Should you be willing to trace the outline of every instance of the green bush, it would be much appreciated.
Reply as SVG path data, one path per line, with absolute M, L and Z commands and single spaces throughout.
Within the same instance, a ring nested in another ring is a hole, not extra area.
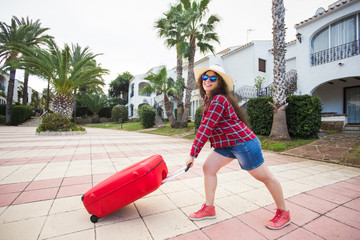
M 246 104 L 246 110 L 252 130 L 257 134 L 262 135 L 266 135 L 266 136 L 270 134 L 273 120 L 273 111 L 271 105 L 268 103 L 273 101 L 271 97 L 260 97 L 258 98 L 253 98 L 249 100 Z
M 195 127 L 195 135 L 197 132 L 199 127 L 200 127 L 203 111 L 203 106 L 199 106 L 201 107 L 198 107 L 195 113 L 194 125 Z
M 322 106 L 319 98 L 308 95 L 303 95 L 301 96 L 288 96 L 287 101 L 289 104 L 286 111 L 286 115 L 288 128 L 290 136 L 294 137 L 309 138 L 317 137 L 317 135 L 321 127 L 321 116 Z
M 139 115 L 140 117 L 141 123 L 144 128 L 150 128 L 154 126 L 155 124 L 155 111 L 151 106 L 147 105 L 142 105 L 138 110 Z
M 85 129 L 81 127 L 80 127 L 71 121 L 71 119 L 66 117 L 59 113 L 52 113 L 47 115 L 42 118 L 42 122 L 39 126 L 36 131 L 38 132 L 45 131 L 85 131 Z
M 11 115 L 11 123 L 12 125 L 16 125 L 20 124 L 24 122 L 28 119 L 33 115 L 33 112 L 30 106 L 17 105 L 13 105 L 15 106 L 12 106 Z
M 111 117 L 115 122 L 120 121 L 120 117 L 122 122 L 126 122 L 128 119 L 128 108 L 126 106 L 122 105 L 117 105 L 113 107 L 111 113 Z
M 83 106 L 77 106 L 76 109 L 76 116 L 79 117 L 87 116 L 91 116 L 92 114 L 87 107 Z M 73 113 L 73 118 L 74 116 L 74 111 Z
M 289 104 L 286 109 L 287 125 L 290 137 L 294 137 L 307 138 L 316 137 L 321 127 L 321 109 L 322 111 L 321 103 L 319 98 L 307 95 L 300 96 L 288 96 L 287 101 Z M 251 98 L 247 103 L 247 107 L 246 107 L 252 130 L 257 134 L 262 135 L 270 135 L 273 119 L 273 111 L 269 102 L 273 102 L 271 97 Z
M 6 104 L 0 104 L 0 115 L 6 115 Z
M 102 118 L 111 118 L 112 116 L 111 117 L 112 112 L 112 108 L 110 107 L 106 107 L 102 108 L 99 112 L 99 117 Z
M 4 115 L 0 115 L 0 124 L 5 124 L 6 120 L 6 116 Z

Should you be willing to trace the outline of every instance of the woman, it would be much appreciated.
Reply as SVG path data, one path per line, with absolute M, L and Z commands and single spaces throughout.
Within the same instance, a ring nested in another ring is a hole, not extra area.
M 186 165 L 190 164 L 193 165 L 194 159 L 197 157 L 207 140 L 210 139 L 211 145 L 214 148 L 207 158 L 203 166 L 206 201 L 198 212 L 193 213 L 188 217 L 192 220 L 200 220 L 212 218 L 216 217 L 214 202 L 217 183 L 217 173 L 221 168 L 229 163 L 236 158 L 240 164 L 241 168 L 247 171 L 256 179 L 264 183 L 274 199 L 277 209 L 275 217 L 267 222 L 266 226 L 271 229 L 280 229 L 290 224 L 290 213 L 286 209 L 282 188 L 279 182 L 270 172 L 264 162 L 261 150 L 261 145 L 257 137 L 246 125 L 246 115 L 242 108 L 238 106 L 237 102 L 231 93 L 234 84 L 232 77 L 225 73 L 224 69 L 218 65 L 213 65 L 207 68 L 199 68 L 194 70 L 201 96 L 204 100 L 204 108 L 202 120 L 191 150 L 189 159 L 186 161 Z

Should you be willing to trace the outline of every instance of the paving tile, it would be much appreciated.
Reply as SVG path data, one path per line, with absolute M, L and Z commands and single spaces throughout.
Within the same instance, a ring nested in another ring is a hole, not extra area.
M 227 220 L 217 224 L 215 224 L 206 228 L 202 229 L 202 230 L 210 239 L 233 240 L 247 240 L 251 239 L 256 240 L 268 239 L 246 225 L 239 220 L 235 218 L 231 219 Z
M 235 180 L 237 181 L 233 181 L 222 183 L 221 182 L 221 187 L 222 187 L 232 193 L 236 194 L 252 190 L 254 190 L 254 187 L 248 185 L 242 182 L 242 180 Z
M 138 218 L 133 220 L 123 222 L 119 222 L 117 223 L 99 227 L 96 228 L 96 239 L 99 240 L 120 239 L 143 240 L 152 240 L 152 238 L 148 231 L 148 230 L 142 219 Z
M 341 206 L 337 207 L 339 208 L 334 209 L 326 214 L 326 216 L 353 227 L 359 229 L 360 231 L 360 214 L 358 211 L 348 208 Z
M 343 204 L 353 199 L 349 197 L 342 195 L 342 193 L 338 191 L 330 189 L 330 188 L 323 187 L 321 188 L 320 188 L 306 192 L 307 194 L 312 195 L 319 198 L 338 204 Z
M 356 198 L 358 199 L 355 199 L 345 204 L 344 205 L 344 206 L 358 211 L 359 213 L 360 211 L 360 198 Z
M 185 234 L 172 238 L 167 239 L 169 240 L 201 240 L 210 240 L 210 239 L 203 231 L 199 230 L 198 230 L 196 231 L 195 231 Z
M 262 188 L 256 189 L 240 193 L 239 196 L 240 196 L 257 205 L 262 207 L 273 203 L 274 201 L 271 196 L 271 195 L 268 190 L 264 187 Z
M 20 194 L 20 196 L 15 200 L 13 204 L 19 204 L 32 202 L 45 200 L 54 199 L 58 191 L 58 188 L 46 188 L 48 189 L 43 189 L 30 191 L 26 191 Z
M 0 197 L 0 207 L 8 206 L 21 194 L 19 193 L 8 193 L 6 194 L 1 194 Z
M 167 196 L 176 206 L 180 208 L 196 204 L 196 203 L 200 203 L 199 204 L 204 202 L 204 197 L 195 191 L 191 189 L 188 190 L 179 192 L 168 193 Z
M 292 202 L 303 207 L 311 210 L 318 213 L 323 214 L 337 207 L 338 205 L 334 203 L 328 201 L 314 196 L 303 193 L 288 199 L 287 200 L 287 201 Z
M 48 216 L 45 224 L 40 235 L 40 239 L 43 239 L 55 237 L 90 229 L 93 229 L 94 225 L 89 219 L 87 214 L 82 210 L 77 210 L 79 211 L 74 211 L 56 214 Z
M 274 231 L 269 229 L 265 227 L 265 223 L 269 220 L 273 218 L 275 214 L 275 211 L 271 212 L 264 208 L 260 208 L 260 209 L 247 213 L 241 215 L 237 217 L 236 218 L 240 220 L 245 224 L 256 231 L 257 232 L 269 239 L 276 239 L 287 234 L 297 228 L 298 226 L 293 223 L 292 223 L 284 228 L 279 230 Z
M 41 189 L 48 188 L 52 188 L 59 187 L 62 181 L 62 178 L 58 178 L 56 179 L 51 179 L 35 181 L 32 181 L 29 185 L 25 190 L 28 191 Z
M 29 203 L 16 205 L 12 205 L 7 208 L 0 217 L 0 223 L 7 223 L 11 222 L 27 220 L 27 219 L 39 217 L 47 215 L 50 209 L 53 200 L 49 200 L 45 201 L 35 202 Z
M 232 196 L 222 198 L 220 199 L 216 199 L 216 204 L 227 212 L 232 216 L 236 216 L 245 213 L 259 208 L 259 206 L 247 200 L 240 196 L 236 195 L 230 195 Z
M 95 240 L 95 234 L 93 229 L 89 230 L 88 230 L 72 233 L 56 237 L 48 239 L 49 240 Z M 42 240 L 44 239 L 40 239 L 38 240 Z
M 50 211 L 49 214 L 54 214 L 72 211 L 83 209 L 84 209 L 84 205 L 82 203 L 81 199 L 81 195 L 76 195 L 76 196 L 61 198 L 56 199 L 54 200 Z
M 39 232 L 40 232 L 46 217 L 41 217 L 37 218 L 32 218 L 27 220 L 16 222 L 9 223 L 5 224 L 0 224 L 0 240 L 16 240 L 33 239 L 37 239 Z
M 171 193 L 176 192 L 189 190 L 189 187 L 181 181 L 170 181 L 162 185 L 160 189 L 161 189 L 162 192 L 167 193 Z
M 145 216 L 162 212 L 174 209 L 178 208 L 177 207 L 171 200 L 164 195 L 161 195 L 157 196 L 145 198 L 142 198 L 134 202 L 141 216 Z
M 84 176 L 69 177 L 65 177 L 62 182 L 61 186 L 77 185 L 80 184 L 90 183 L 92 182 L 92 178 L 91 175 L 86 175 Z
M 25 189 L 28 184 L 29 186 L 29 182 L 24 182 L 22 183 L 16 183 L 10 184 L 0 185 L 0 195 L 3 194 L 10 193 L 14 193 L 21 192 Z
M 85 194 L 88 190 L 92 188 L 92 184 L 90 183 L 86 183 L 84 184 L 72 185 L 68 186 L 64 186 L 60 187 L 60 189 L 56 197 L 57 198 L 69 197 L 72 196 L 81 195 Z
M 284 236 L 279 238 L 278 240 L 322 240 L 324 239 L 304 229 L 300 228 L 299 228 L 295 230 L 294 231 L 289 233 Z
M 304 226 L 304 230 L 305 229 L 327 240 L 334 240 L 355 239 L 359 239 L 360 234 L 360 230 L 354 228 L 337 221 L 332 219 L 325 216 L 323 216 L 315 220 Z
M 160 213 L 147 216 L 143 218 L 146 225 L 152 236 L 155 240 L 161 240 L 180 235 L 197 229 L 196 225 L 191 221 L 189 221 L 188 217 L 181 211 L 178 209 Z

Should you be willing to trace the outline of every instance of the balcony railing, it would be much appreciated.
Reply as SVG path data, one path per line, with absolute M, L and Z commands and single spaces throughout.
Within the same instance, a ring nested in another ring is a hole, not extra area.
M 341 45 L 328 49 L 311 54 L 311 66 L 314 66 L 331 62 L 347 58 L 358 55 L 360 54 L 359 50 L 360 48 L 360 40 L 357 40 Z

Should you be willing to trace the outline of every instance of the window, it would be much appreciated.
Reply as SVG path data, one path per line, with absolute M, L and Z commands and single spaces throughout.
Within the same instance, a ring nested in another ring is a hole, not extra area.
M 359 49 L 360 45 L 359 36 L 357 36 L 357 31 L 360 27 L 360 14 L 356 14 L 349 17 L 344 18 L 334 23 L 327 26 L 320 31 L 312 38 L 311 43 L 311 64 L 312 66 L 326 63 L 346 58 L 357 55 L 359 55 Z
M 262 59 L 259 58 L 258 61 L 259 71 L 264 72 L 266 72 L 266 60 Z

